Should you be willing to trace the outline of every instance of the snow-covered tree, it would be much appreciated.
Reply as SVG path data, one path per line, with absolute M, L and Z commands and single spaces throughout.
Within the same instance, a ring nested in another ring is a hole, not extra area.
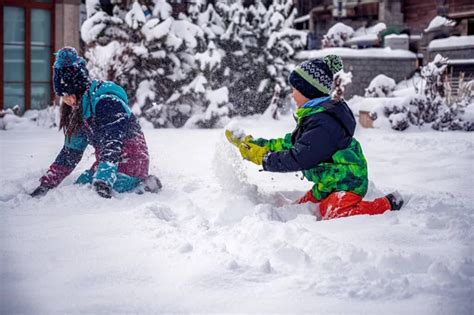
M 252 5 L 246 6 L 244 1 L 238 1 L 230 6 L 227 10 L 226 21 L 227 29 L 221 37 L 221 47 L 227 52 L 224 61 L 227 77 L 223 79 L 229 83 L 229 97 L 232 104 L 234 113 L 244 115 L 255 113 L 262 113 L 270 104 L 276 85 L 281 86 L 283 94 L 287 94 L 289 89 L 286 79 L 291 69 L 291 58 L 295 53 L 295 49 L 304 47 L 306 42 L 306 34 L 291 28 L 296 12 L 292 7 L 292 2 L 284 0 L 274 0 L 267 9 L 261 1 L 256 0 Z
M 188 16 L 181 14 L 176 18 L 171 15 L 172 9 L 167 0 L 150 0 L 118 3 L 108 12 L 102 11 L 96 0 L 87 0 L 88 18 L 82 28 L 82 38 L 87 45 L 86 55 L 91 73 L 100 79 L 114 80 L 127 90 L 134 112 L 148 119 L 157 127 L 182 127 L 190 117 L 197 116 L 188 125 L 211 127 L 217 124 L 224 117 L 237 114 L 244 115 L 263 112 L 269 105 L 277 84 L 285 93 L 289 90 L 286 79 L 291 69 L 291 59 L 296 49 L 304 47 L 306 34 L 291 28 L 296 12 L 292 7 L 292 0 L 274 0 L 267 9 L 260 0 L 255 1 L 248 6 L 248 1 L 238 1 L 230 5 L 220 2 L 214 6 L 201 0 L 188 4 Z M 219 102 L 211 98 L 218 97 Z

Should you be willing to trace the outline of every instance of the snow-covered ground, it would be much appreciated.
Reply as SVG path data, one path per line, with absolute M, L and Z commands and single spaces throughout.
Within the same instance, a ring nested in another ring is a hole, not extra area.
M 92 150 L 86 153 L 79 167 L 61 186 L 38 200 L 28 196 L 61 147 L 62 135 L 56 130 L 31 127 L 0 131 L 0 313 L 53 314 L 101 313 L 242 313 L 472 314 L 474 273 L 473 250 L 474 196 L 474 133 L 422 131 L 412 128 L 403 133 L 387 130 L 358 130 L 356 135 L 362 144 L 369 163 L 370 190 L 367 198 L 375 198 L 396 189 L 412 199 L 402 211 L 376 216 L 359 216 L 328 221 L 317 221 L 307 205 L 290 205 L 287 199 L 295 199 L 311 187 L 296 174 L 275 174 L 259 172 L 257 167 L 241 160 L 235 149 L 224 141 L 223 130 L 145 130 L 151 154 L 151 170 L 162 179 L 164 190 L 156 195 L 121 194 L 110 200 L 103 200 L 87 187 L 78 187 L 72 184 L 81 171 L 93 162 Z M 278 121 L 264 121 L 254 117 L 238 124 L 255 136 L 278 136 L 293 129 L 293 123 L 289 117 Z

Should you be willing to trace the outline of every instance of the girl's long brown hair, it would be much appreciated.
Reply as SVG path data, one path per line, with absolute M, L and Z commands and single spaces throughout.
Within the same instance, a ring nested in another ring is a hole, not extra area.
M 82 108 L 79 96 L 78 98 L 77 98 L 78 102 L 77 106 L 73 107 L 66 104 L 62 100 L 60 107 L 60 115 L 59 130 L 63 130 L 64 134 L 69 137 L 76 133 L 83 123 L 82 118 Z

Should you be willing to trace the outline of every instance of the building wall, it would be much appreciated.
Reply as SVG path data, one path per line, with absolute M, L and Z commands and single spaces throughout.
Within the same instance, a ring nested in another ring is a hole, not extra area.
M 57 0 L 55 6 L 55 23 L 56 27 L 55 34 L 55 51 L 65 46 L 70 46 L 75 48 L 80 52 L 80 8 L 81 0 Z
M 437 1 L 431 1 L 409 0 L 405 0 L 403 7 L 404 20 L 405 24 L 409 27 L 412 34 L 421 34 L 425 28 L 429 25 L 430 21 L 438 14 L 437 9 Z

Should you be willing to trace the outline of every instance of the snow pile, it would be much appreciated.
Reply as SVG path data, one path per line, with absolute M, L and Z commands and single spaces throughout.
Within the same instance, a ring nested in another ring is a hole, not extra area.
M 437 16 L 431 20 L 427 28 L 423 31 L 428 32 L 429 32 L 437 30 L 440 28 L 445 26 L 450 27 L 455 26 L 456 22 L 456 21 L 448 19 L 448 18 L 440 16 Z
M 344 24 L 345 23 L 338 22 L 328 30 L 327 34 L 323 37 L 322 44 L 323 48 L 337 47 L 341 47 L 353 36 L 354 32 L 353 28 Z
M 450 49 L 454 48 L 469 47 L 474 47 L 474 35 L 471 35 L 467 36 L 452 36 L 447 38 L 439 39 L 438 39 L 431 41 L 428 47 L 430 50 L 450 48 Z
M 378 37 L 380 33 L 386 29 L 386 23 L 378 23 L 370 27 L 359 27 L 356 31 L 351 27 L 341 22 L 338 22 L 329 29 L 326 35 L 324 35 L 322 42 L 322 47 L 325 48 L 351 46 L 355 45 L 356 46 L 374 46 L 378 41 Z
M 352 37 L 346 43 L 351 46 L 354 45 L 364 45 L 364 44 L 372 46 L 376 44 L 379 39 L 379 35 L 382 31 L 386 30 L 386 23 L 378 23 L 370 27 L 362 27 L 358 29 L 354 32 Z
M 59 126 L 59 107 L 55 106 L 49 106 L 45 109 L 41 110 L 31 110 L 27 111 L 21 116 L 15 113 L 12 109 L 8 109 L 2 112 L 0 118 L 0 130 L 9 130 L 16 129 L 20 130 L 25 129 L 29 129 L 37 127 L 51 128 Z
M 369 87 L 365 89 L 365 97 L 389 97 L 393 96 L 393 93 L 396 87 L 396 81 L 391 78 L 382 74 L 380 74 L 370 81 Z
M 122 194 L 110 200 L 101 199 L 89 187 L 72 185 L 75 178 L 95 160 L 93 150 L 87 150 L 78 168 L 58 187 L 39 200 L 27 196 L 38 183 L 38 179 L 53 160 L 63 143 L 62 134 L 50 129 L 0 131 L 1 172 L 0 209 L 1 312 L 7 314 L 114 313 L 297 313 L 352 314 L 356 313 L 439 314 L 472 314 L 472 291 L 474 280 L 472 253 L 474 216 L 471 178 L 472 166 L 472 135 L 465 133 L 412 132 L 396 133 L 390 130 L 355 130 L 368 161 L 370 182 L 367 200 L 397 189 L 409 200 L 403 210 L 376 216 L 359 216 L 318 222 L 313 214 L 317 206 L 291 204 L 312 186 L 293 174 L 259 172 L 257 166 L 242 160 L 236 148 L 227 143 L 221 130 L 156 129 L 145 131 L 151 159 L 150 170 L 162 180 L 165 188 L 158 194 Z M 292 116 L 284 116 L 279 120 L 263 120 L 256 117 L 238 121 L 236 127 L 255 137 L 280 137 L 294 128 Z

